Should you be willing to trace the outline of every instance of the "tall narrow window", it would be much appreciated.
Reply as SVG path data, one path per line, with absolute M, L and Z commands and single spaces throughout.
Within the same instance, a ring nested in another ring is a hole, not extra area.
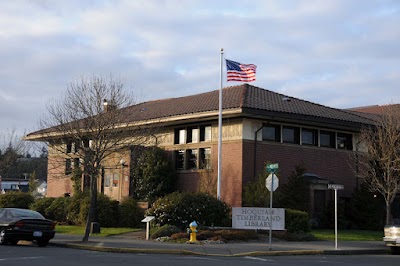
M 80 147 L 80 141 L 78 140 L 74 142 L 74 152 L 77 153 L 79 151 Z
M 287 143 L 300 144 L 300 129 L 296 127 L 288 127 L 284 126 L 283 128 L 282 139 L 284 143 Z
M 78 158 L 74 158 L 74 168 L 79 168 L 80 164 L 80 159 Z
M 114 173 L 113 176 L 113 182 L 112 186 L 114 187 L 118 187 L 119 179 L 119 175 L 118 173 Z
M 265 125 L 262 129 L 262 140 L 265 141 L 271 141 L 280 142 L 280 134 L 281 136 L 280 130 L 280 126 L 278 125 Z
M 105 187 L 110 187 L 111 179 L 111 174 L 106 174 L 105 177 Z
M 192 131 L 192 143 L 198 143 L 199 141 L 199 128 L 193 128 Z
M 184 169 L 185 161 L 185 151 L 183 150 L 177 150 L 179 151 L 175 151 L 175 163 L 176 169 Z
M 188 150 L 187 151 L 188 165 L 188 169 L 197 169 L 198 150 L 196 149 L 190 149 Z
M 335 133 L 330 131 L 322 131 L 321 129 L 320 134 L 320 146 L 323 147 L 335 148 Z
M 200 141 L 207 141 L 205 142 L 211 141 L 211 126 L 201 126 L 200 129 Z
M 185 144 L 186 142 L 186 131 L 185 129 L 181 129 L 180 131 L 179 129 L 179 144 Z
M 187 131 L 187 138 L 186 143 L 198 143 L 199 141 L 199 131 L 198 127 L 189 127 Z
M 66 159 L 65 164 L 65 175 L 68 175 L 72 173 L 72 168 L 71 159 Z
M 66 153 L 71 153 L 72 151 L 72 142 L 70 141 L 69 140 L 66 144 Z
M 209 148 L 201 148 L 200 151 L 200 157 L 199 168 L 202 169 L 211 169 L 211 149 Z

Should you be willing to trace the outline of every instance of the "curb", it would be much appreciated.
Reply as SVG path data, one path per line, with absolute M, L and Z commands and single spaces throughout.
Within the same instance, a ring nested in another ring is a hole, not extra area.
M 372 249 L 350 250 L 299 250 L 277 251 L 258 251 L 241 253 L 233 254 L 214 254 L 201 252 L 197 252 L 181 249 L 151 249 L 129 248 L 106 247 L 92 246 L 80 244 L 62 243 L 51 243 L 50 241 L 49 245 L 59 247 L 78 249 L 103 252 L 126 253 L 158 254 L 182 255 L 203 256 L 233 257 L 258 256 L 278 256 L 301 255 L 351 255 L 384 254 L 389 254 L 388 250 L 380 249 Z

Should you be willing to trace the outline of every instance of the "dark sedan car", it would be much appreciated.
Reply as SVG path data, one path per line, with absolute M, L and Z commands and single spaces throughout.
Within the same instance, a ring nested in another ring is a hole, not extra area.
M 31 210 L 14 208 L 0 208 L 0 245 L 9 244 L 17 244 L 19 240 L 36 241 L 39 247 L 45 247 L 49 243 L 50 239 L 54 238 L 55 232 L 55 223 L 52 221 L 44 218 L 40 213 Z

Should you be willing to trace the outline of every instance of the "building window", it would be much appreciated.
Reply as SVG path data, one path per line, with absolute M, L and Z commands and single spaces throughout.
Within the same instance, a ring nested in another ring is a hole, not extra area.
M 314 129 L 305 129 L 303 128 L 301 133 L 302 137 L 302 145 L 310 145 L 317 146 L 318 144 L 318 131 Z
M 180 129 L 175 129 L 174 138 L 174 144 L 185 144 L 186 142 L 186 130 L 183 128 L 178 128 Z
M 284 126 L 283 128 L 282 135 L 282 140 L 285 144 L 286 143 L 300 144 L 300 129 L 296 127 L 288 127 Z
M 184 169 L 185 163 L 185 152 L 184 150 L 180 150 L 175 152 L 175 161 L 176 169 Z
M 262 140 L 265 141 L 271 141 L 280 142 L 280 134 L 281 136 L 280 130 L 280 126 L 278 125 L 267 125 L 262 128 Z
M 80 164 L 80 159 L 78 158 L 74 158 L 74 168 L 79 168 Z
M 187 152 L 188 164 L 188 169 L 197 169 L 198 149 L 188 149 Z
M 321 129 L 320 134 L 320 146 L 323 147 L 335 148 L 335 132 L 326 131 L 322 131 Z
M 70 141 L 69 140 L 66 144 L 66 153 L 71 153 L 72 151 L 72 142 Z
M 199 141 L 199 129 L 196 127 L 190 127 L 189 129 L 188 127 L 187 136 L 187 143 L 198 143 Z
M 105 185 L 103 186 L 107 187 L 110 187 L 111 177 L 111 175 L 110 174 L 106 174 L 105 177 Z
M 337 148 L 340 149 L 353 150 L 352 136 L 351 134 L 341 133 L 337 133 Z
M 65 164 L 65 175 L 68 175 L 72 173 L 72 168 L 71 159 L 66 159 Z
M 211 141 L 211 126 L 207 125 L 209 126 L 201 126 L 200 129 L 200 141 Z
M 80 147 L 80 141 L 75 141 L 74 144 L 74 152 L 77 153 L 79 151 Z
M 200 157 L 199 168 L 202 169 L 211 169 L 211 149 L 209 148 L 202 148 L 198 151 L 200 151 Z
M 114 173 L 113 176 L 113 182 L 112 186 L 114 187 L 118 187 L 119 178 L 119 174 L 118 173 Z

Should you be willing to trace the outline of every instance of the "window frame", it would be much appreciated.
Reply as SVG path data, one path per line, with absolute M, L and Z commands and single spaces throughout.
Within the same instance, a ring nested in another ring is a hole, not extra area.
M 262 128 L 262 141 L 268 141 L 277 142 L 281 142 L 281 125 L 271 124 L 264 124 Z M 272 138 L 266 137 L 270 134 L 267 131 L 269 128 L 274 130 L 274 137 Z
M 320 129 L 319 136 L 319 145 L 320 147 L 329 148 L 336 148 L 336 135 L 335 131 L 321 130 Z M 323 135 L 330 136 L 330 141 L 329 145 L 324 144 L 321 137 Z
M 282 126 L 282 143 L 296 144 L 300 144 L 300 127 L 290 126 Z M 293 132 L 293 134 L 290 134 L 290 140 L 287 139 L 288 135 L 284 134 L 288 132 L 286 131 L 289 130 Z
M 301 131 L 301 145 L 310 146 L 318 146 L 318 131 L 317 129 L 307 128 L 302 128 Z M 312 143 L 306 142 L 304 142 L 304 137 L 303 133 L 311 133 Z

